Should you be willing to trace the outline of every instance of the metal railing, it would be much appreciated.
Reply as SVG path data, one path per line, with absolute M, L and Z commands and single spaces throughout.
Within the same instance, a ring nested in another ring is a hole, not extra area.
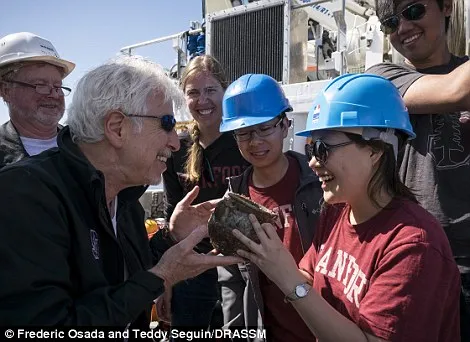
M 171 35 L 158 38 L 131 45 L 120 48 L 120 52 L 125 53 L 131 55 L 133 49 L 134 49 L 145 46 L 163 42 L 175 39 L 181 39 L 183 38 L 187 35 L 192 35 L 197 34 L 203 31 L 202 28 L 201 28 L 193 30 L 185 31 Z

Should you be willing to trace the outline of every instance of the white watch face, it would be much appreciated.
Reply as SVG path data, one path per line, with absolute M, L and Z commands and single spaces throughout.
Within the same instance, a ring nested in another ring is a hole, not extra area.
M 302 285 L 300 285 L 296 287 L 295 292 L 297 296 L 301 298 L 306 296 L 308 292 L 306 288 Z

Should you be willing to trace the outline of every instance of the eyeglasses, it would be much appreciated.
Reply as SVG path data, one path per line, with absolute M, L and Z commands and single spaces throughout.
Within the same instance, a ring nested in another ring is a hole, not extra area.
M 125 115 L 129 117 L 134 117 L 147 118 L 156 119 L 160 120 L 161 126 L 166 132 L 171 132 L 174 128 L 176 125 L 176 120 L 174 116 L 170 114 L 166 114 L 160 117 L 156 116 L 150 116 L 134 114 L 128 114 L 122 113 Z
M 241 142 L 246 141 L 252 139 L 252 134 L 256 132 L 257 136 L 260 137 L 266 137 L 274 133 L 275 130 L 278 125 L 283 121 L 284 117 L 283 115 L 275 124 L 269 125 L 263 125 L 256 128 L 256 129 L 244 132 L 238 132 L 234 131 L 234 136 L 237 142 Z
M 70 88 L 62 86 L 59 87 L 42 84 L 31 84 L 23 82 L 18 81 L 8 80 L 7 83 L 17 84 L 25 87 L 34 88 L 36 92 L 37 93 L 43 95 L 51 95 L 53 89 L 54 90 L 56 91 L 57 95 L 62 96 L 66 96 L 70 94 L 72 90 Z
M 391 34 L 398 30 L 400 23 L 400 17 L 408 21 L 416 21 L 422 19 L 426 13 L 426 4 L 418 3 L 413 3 L 404 9 L 399 13 L 388 17 L 381 22 L 381 31 L 385 34 Z
M 314 157 L 319 162 L 322 164 L 326 164 L 328 158 L 329 152 L 332 149 L 341 147 L 349 145 L 355 142 L 349 141 L 343 143 L 335 144 L 328 144 L 319 139 L 314 142 L 305 145 L 305 153 L 309 161 Z

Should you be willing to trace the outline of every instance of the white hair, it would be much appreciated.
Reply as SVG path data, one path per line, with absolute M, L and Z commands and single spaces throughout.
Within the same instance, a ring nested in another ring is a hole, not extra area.
M 111 110 L 119 110 L 126 114 L 132 114 L 147 115 L 147 99 L 155 93 L 164 96 L 165 101 L 173 101 L 175 108 L 179 108 L 183 102 L 183 96 L 177 85 L 167 76 L 161 66 L 140 56 L 128 56 L 122 55 L 92 70 L 83 76 L 75 89 L 71 105 L 68 111 L 67 123 L 70 128 L 73 141 L 91 143 L 103 140 L 104 136 L 104 118 Z M 139 131 L 142 127 L 142 120 L 138 118 L 132 118 Z

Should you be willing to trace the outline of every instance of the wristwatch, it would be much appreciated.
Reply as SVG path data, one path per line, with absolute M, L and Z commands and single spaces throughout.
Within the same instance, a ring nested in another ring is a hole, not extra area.
M 284 301 L 285 303 L 290 302 L 306 297 L 311 288 L 311 286 L 308 282 L 297 285 L 295 288 L 291 293 L 285 296 Z

